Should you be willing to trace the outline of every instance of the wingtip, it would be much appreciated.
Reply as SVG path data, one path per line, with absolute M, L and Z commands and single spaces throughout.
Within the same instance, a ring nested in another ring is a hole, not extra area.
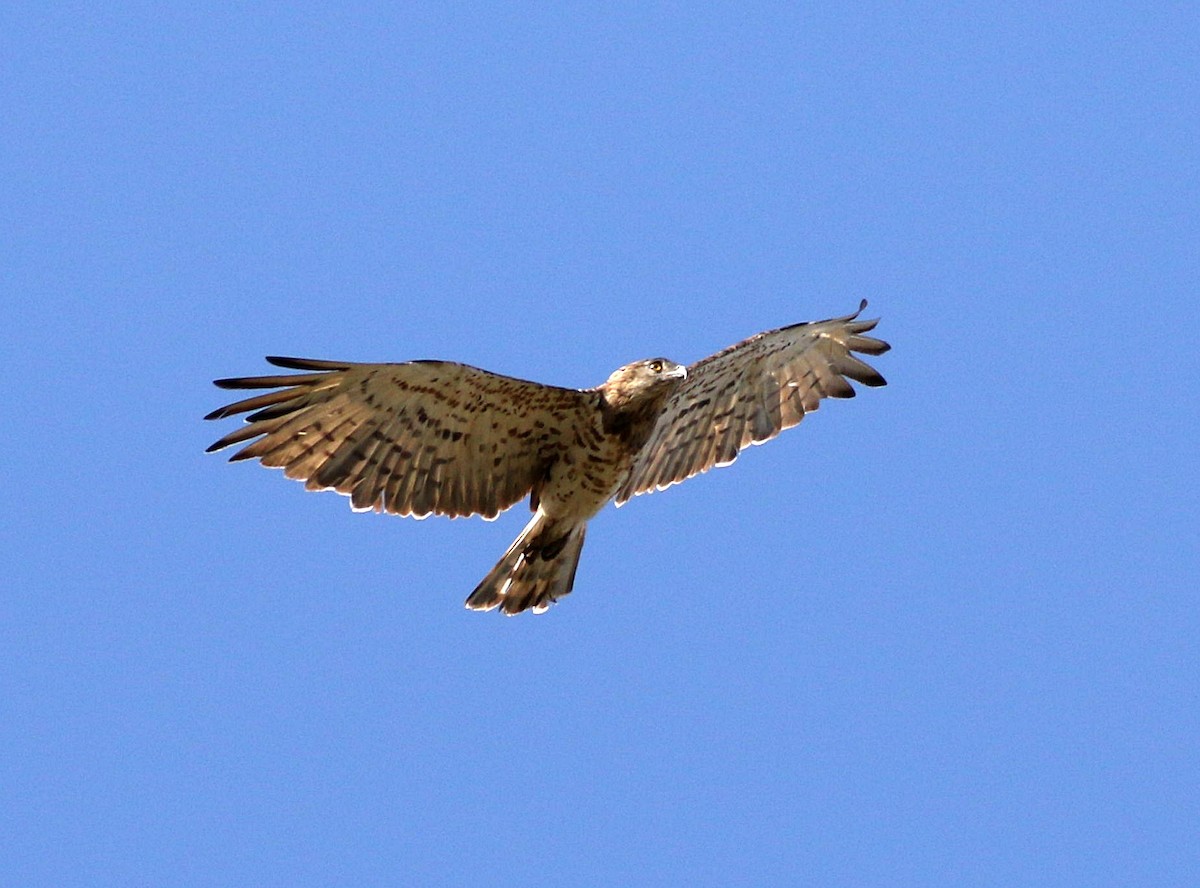
M 220 439 L 207 446 L 204 451 L 204 453 L 209 454 L 218 452 L 231 445 L 223 440 L 225 439 Z
M 274 355 L 266 356 L 265 360 L 272 365 L 286 369 L 319 372 L 343 371 L 351 368 L 353 364 L 349 362 L 324 360 Z

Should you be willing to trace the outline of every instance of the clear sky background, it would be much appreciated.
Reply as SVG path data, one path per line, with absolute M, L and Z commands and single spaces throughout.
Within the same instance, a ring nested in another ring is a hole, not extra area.
M 1200 14 L 1193 3 L 177 4 L 8 4 L 0 15 L 4 411 L 0 623 L 0 883 L 6 886 L 635 885 L 1200 885 L 1200 707 L 1196 307 L 1200 270 Z M 687 363 L 762 329 L 849 312 L 866 296 L 893 351 L 875 361 L 891 384 L 836 403 L 729 467 L 596 517 L 572 596 L 541 617 L 468 613 L 461 603 L 527 520 L 524 505 L 493 523 L 355 515 L 341 496 L 310 494 L 277 473 L 201 453 L 232 424 L 200 421 L 225 399 L 210 379 L 261 372 L 265 353 L 378 361 L 444 357 L 558 385 L 594 386 L 621 362 L 661 354 Z

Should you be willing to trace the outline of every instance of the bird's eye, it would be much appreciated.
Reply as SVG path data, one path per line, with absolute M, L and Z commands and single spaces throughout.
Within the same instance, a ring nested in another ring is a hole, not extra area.
M 653 372 L 658 373 L 663 370 L 663 362 L 659 360 L 654 360 L 649 363 L 650 368 Z

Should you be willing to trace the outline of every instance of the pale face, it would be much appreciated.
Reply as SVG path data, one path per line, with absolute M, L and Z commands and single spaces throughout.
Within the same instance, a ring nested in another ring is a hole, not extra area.
M 687 376 L 687 368 L 665 358 L 653 358 L 635 362 L 619 368 L 611 374 L 605 385 L 606 388 L 619 388 L 628 393 L 651 391 L 660 387 L 672 388 Z

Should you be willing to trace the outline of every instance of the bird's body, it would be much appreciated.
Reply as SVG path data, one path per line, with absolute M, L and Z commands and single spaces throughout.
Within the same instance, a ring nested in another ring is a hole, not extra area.
M 308 373 L 218 380 L 217 386 L 234 389 L 278 389 L 213 411 L 208 420 L 249 412 L 247 424 L 211 445 L 209 451 L 251 440 L 232 460 L 256 458 L 315 489 L 333 489 L 350 496 L 353 508 L 424 517 L 429 514 L 495 516 L 529 494 L 533 518 L 500 561 L 467 599 L 468 607 L 514 614 L 527 609 L 542 611 L 571 590 L 588 520 L 613 498 L 619 505 L 634 495 L 663 488 L 716 465 L 729 464 L 743 447 L 769 439 L 815 408 L 820 398 L 854 396 L 845 376 L 868 385 L 884 385 L 883 377 L 850 353 L 882 354 L 888 344 L 863 335 L 877 322 L 856 320 L 859 314 L 762 333 L 686 368 L 660 357 L 619 367 L 601 387 L 579 390 L 542 385 L 448 362 L 424 361 L 395 364 L 361 364 L 269 357 L 278 366 Z

